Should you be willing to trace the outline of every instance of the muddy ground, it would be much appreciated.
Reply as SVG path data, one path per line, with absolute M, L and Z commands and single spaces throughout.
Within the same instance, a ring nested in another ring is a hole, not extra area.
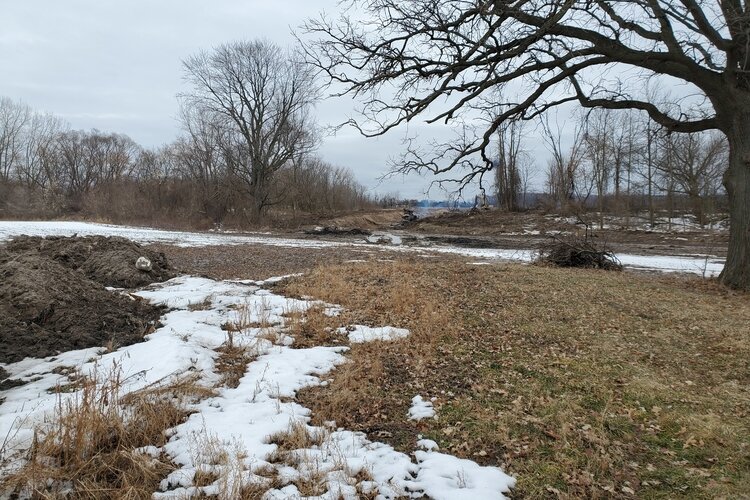
M 561 217 L 536 211 L 512 213 L 492 209 L 473 211 L 438 211 L 410 222 L 402 222 L 400 214 L 404 211 L 384 210 L 379 217 L 378 212 L 327 220 L 321 223 L 322 227 L 335 226 L 348 230 L 389 231 L 400 236 L 405 244 L 425 246 L 436 245 L 447 245 L 471 248 L 533 249 L 549 241 L 552 236 L 560 233 L 584 236 L 589 223 L 589 236 L 614 252 L 647 255 L 702 255 L 707 254 L 725 257 L 729 231 L 665 223 L 662 216 L 654 229 L 646 229 L 647 217 L 607 217 L 605 229 L 599 229 L 596 215 L 583 215 L 583 220 L 579 221 L 574 217 Z M 364 239 L 348 237 L 345 232 L 338 239 Z
M 21 236 L 0 247 L 0 363 L 16 362 L 28 357 L 42 358 L 70 350 L 92 347 L 114 348 L 138 342 L 153 328 L 163 310 L 106 287 L 133 288 L 168 279 L 174 275 L 164 255 L 122 238 L 112 237 L 35 237 Z M 136 270 L 135 262 L 141 255 L 152 262 L 152 271 Z M 4 370 L 0 370 L 0 380 L 5 378 Z M 1 388 L 13 382 L 0 382 Z
M 282 247 L 259 245 L 239 245 L 192 247 L 178 247 L 167 245 L 151 245 L 147 248 L 167 254 L 174 269 L 181 274 L 194 274 L 216 279 L 243 279 L 262 280 L 279 276 L 307 272 L 321 265 L 338 264 L 353 260 L 390 259 L 398 257 L 402 253 L 390 251 L 386 248 L 374 245 L 370 248 L 352 247 L 316 248 Z
M 719 231 L 694 227 L 685 228 L 679 225 L 658 224 L 652 231 L 644 229 L 646 219 L 636 217 L 607 220 L 605 229 L 599 229 L 596 216 L 584 216 L 585 220 L 577 221 L 534 212 L 515 214 L 495 210 L 471 212 L 446 212 L 423 218 L 403 226 L 403 230 L 417 234 L 449 238 L 458 236 L 503 248 L 534 248 L 558 232 L 586 235 L 585 223 L 589 225 L 589 234 L 596 240 L 604 243 L 616 252 L 650 255 L 674 255 L 709 254 L 725 256 L 728 239 L 728 231 Z

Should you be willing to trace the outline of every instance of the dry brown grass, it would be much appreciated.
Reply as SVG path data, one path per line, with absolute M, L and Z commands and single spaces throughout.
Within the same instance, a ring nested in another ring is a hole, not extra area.
M 327 431 L 322 428 L 312 430 L 302 422 L 293 422 L 288 430 L 269 437 L 268 442 L 277 445 L 277 450 L 267 459 L 271 463 L 284 466 L 290 466 L 304 472 L 301 476 L 289 483 L 297 487 L 302 497 L 318 496 L 326 493 L 328 489 L 327 477 L 331 470 L 325 470 L 304 451 L 322 446 L 327 436 Z M 373 499 L 377 497 L 377 491 L 372 491 L 366 487 L 373 479 L 368 469 L 363 468 L 355 474 L 347 468 L 345 461 L 342 460 L 335 465 L 336 469 L 343 472 L 349 478 L 348 482 L 357 490 L 357 498 L 368 499 Z M 279 488 L 286 485 L 283 479 L 279 477 L 277 469 L 272 469 L 268 474 L 273 488 Z
M 317 346 L 334 346 L 348 343 L 347 337 L 336 330 L 344 324 L 341 316 L 326 316 L 324 306 L 316 305 L 304 311 L 298 311 L 290 310 L 285 313 L 285 332 L 294 338 L 293 348 L 307 348 Z
M 276 449 L 267 460 L 271 463 L 299 468 L 308 459 L 303 450 L 320 446 L 326 436 L 321 432 L 312 432 L 303 422 L 293 422 L 288 430 L 268 437 L 268 442 L 278 445 Z M 296 486 L 303 497 L 323 495 L 327 490 L 326 476 L 322 471 L 316 470 L 315 463 L 305 463 L 306 473 L 290 483 Z M 285 482 L 276 475 L 273 479 L 277 487 L 284 486 Z
M 237 388 L 247 369 L 247 365 L 257 357 L 257 353 L 249 345 L 241 345 L 235 342 L 235 336 L 243 331 L 241 328 L 233 323 L 230 327 L 225 326 L 221 327 L 226 331 L 226 340 L 220 347 L 216 349 L 218 356 L 215 360 L 214 366 L 216 371 L 221 376 L 221 385 L 231 388 Z
M 741 498 L 750 490 L 750 371 L 746 362 L 750 355 L 750 302 L 747 295 L 730 292 L 704 280 L 512 265 L 472 266 L 455 261 L 403 260 L 395 262 L 327 266 L 284 285 L 285 292 L 342 304 L 358 322 L 411 328 L 413 335 L 401 341 L 352 346 L 350 362 L 338 368 L 330 385 L 303 392 L 298 399 L 313 410 L 315 423 L 331 420 L 411 452 L 418 432 L 437 441 L 445 451 L 487 464 L 501 465 L 520 479 L 514 494 L 526 498 L 558 497 Z M 410 400 L 416 393 L 437 398 L 438 421 L 411 422 L 405 419 Z
M 202 311 L 211 309 L 212 307 L 213 298 L 210 296 L 208 296 L 202 300 L 203 301 L 188 304 L 187 309 L 190 311 Z
M 61 398 L 52 420 L 38 428 L 25 465 L 19 470 L 2 481 L 0 491 L 33 498 L 117 499 L 132 499 L 149 498 L 158 487 L 159 481 L 175 467 L 165 456 L 153 457 L 137 450 L 146 446 L 163 446 L 167 440 L 164 431 L 184 421 L 188 414 L 185 409 L 185 403 L 211 395 L 210 391 L 197 384 L 197 379 L 191 376 L 167 383 L 159 383 L 120 398 L 122 383 L 119 372 L 116 368 L 106 379 L 81 378 L 80 392 L 69 399 Z
M 305 424 L 301 422 L 293 422 L 287 431 L 275 434 L 268 437 L 268 442 L 277 445 L 277 456 L 296 450 L 310 448 L 322 445 L 324 437 L 323 432 L 311 432 Z
M 234 345 L 232 342 L 228 342 L 216 349 L 218 356 L 215 361 L 215 367 L 216 371 L 221 377 L 221 384 L 230 388 L 237 388 L 246 371 L 248 364 L 256 357 L 247 347 Z

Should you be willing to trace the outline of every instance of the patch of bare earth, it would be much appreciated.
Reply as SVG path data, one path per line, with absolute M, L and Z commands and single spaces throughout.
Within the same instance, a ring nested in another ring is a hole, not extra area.
M 348 260 L 360 260 L 390 258 L 390 252 L 374 245 L 370 248 L 349 248 L 345 247 L 311 248 L 281 247 L 262 245 L 213 246 L 184 248 L 166 245 L 150 245 L 150 249 L 168 254 L 172 266 L 180 272 L 205 276 L 215 279 L 247 279 L 260 280 L 283 275 L 305 272 L 322 265 L 345 263 Z
M 605 229 L 599 229 L 596 214 L 583 214 L 576 224 L 576 217 L 564 218 L 541 212 L 510 213 L 498 210 L 478 210 L 480 211 L 440 212 L 404 225 L 405 231 L 425 235 L 442 235 L 442 240 L 449 244 L 455 239 L 478 240 L 486 245 L 501 248 L 534 248 L 549 236 L 560 232 L 583 235 L 586 227 L 581 221 L 587 223 L 597 239 L 615 251 L 651 255 L 685 255 L 698 254 L 725 255 L 728 242 L 728 232 L 695 227 L 688 230 L 678 225 L 658 224 L 658 231 L 648 231 L 642 228 L 647 221 L 644 217 L 622 217 L 616 222 L 608 220 Z
M 123 238 L 98 236 L 78 237 L 40 237 L 18 236 L 9 242 L 0 244 L 0 363 L 13 363 L 28 357 L 42 358 L 75 349 L 102 347 L 112 349 L 142 341 L 144 336 L 152 332 L 163 310 L 107 287 L 122 287 L 133 288 L 168 279 L 173 275 L 165 256 Z M 151 263 L 150 271 L 138 270 L 135 265 L 139 257 L 147 257 Z M 8 380 L 0 382 L 0 388 L 17 385 L 19 381 Z M 5 377 L 4 370 L 0 370 L 0 380 Z
M 279 286 L 285 294 L 313 297 L 344 306 L 347 311 L 339 318 L 322 318 L 319 311 L 305 329 L 301 320 L 292 332 L 303 345 L 319 340 L 337 342 L 329 330 L 347 322 L 410 328 L 412 335 L 401 341 L 351 345 L 350 362 L 337 368 L 329 385 L 301 392 L 300 402 L 313 410 L 315 425 L 334 419 L 339 426 L 368 433 L 372 439 L 385 440 L 406 453 L 414 449 L 418 433 L 436 440 L 443 450 L 485 464 L 499 465 L 520 479 L 513 495 L 522 498 L 555 497 L 738 498 L 750 491 L 750 312 L 749 295 L 729 292 L 700 279 L 641 276 L 592 270 L 562 269 L 515 265 L 473 266 L 454 260 L 401 259 L 396 261 L 327 265 Z M 410 421 L 406 418 L 412 396 L 436 399 L 437 420 Z

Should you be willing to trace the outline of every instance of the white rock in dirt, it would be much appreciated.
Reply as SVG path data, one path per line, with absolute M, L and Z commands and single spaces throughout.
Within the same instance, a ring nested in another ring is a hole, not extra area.
M 147 258 L 143 256 L 140 256 L 136 261 L 135 266 L 138 270 L 146 272 L 150 272 L 152 269 L 152 265 L 151 261 Z

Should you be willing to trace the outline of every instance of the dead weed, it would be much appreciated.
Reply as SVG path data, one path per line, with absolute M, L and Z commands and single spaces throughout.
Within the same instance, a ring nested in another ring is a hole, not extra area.
M 62 393 L 53 418 L 37 429 L 24 467 L 2 480 L 0 490 L 7 494 L 35 498 L 75 498 L 98 499 L 121 498 L 149 498 L 158 487 L 159 481 L 175 467 L 166 456 L 152 456 L 141 448 L 163 446 L 166 441 L 165 431 L 181 423 L 188 415 L 184 404 L 211 394 L 207 389 L 197 384 L 197 377 L 189 376 L 173 381 L 154 384 L 140 391 L 121 397 L 122 384 L 119 369 L 115 367 L 110 374 L 77 378 L 81 391 L 66 399 Z

